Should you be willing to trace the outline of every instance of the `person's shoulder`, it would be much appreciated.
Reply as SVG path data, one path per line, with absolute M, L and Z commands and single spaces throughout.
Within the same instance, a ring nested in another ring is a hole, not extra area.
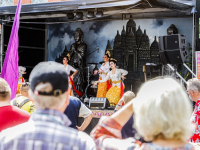
M 110 68 L 109 62 L 105 64 L 105 66 L 109 66 Z
M 16 113 L 14 114 L 20 116 L 18 117 L 23 117 L 28 119 L 29 117 L 30 119 L 30 114 L 24 110 L 21 109 L 15 106 L 11 106 L 12 108 L 13 113 Z
M 109 71 L 108 74 L 111 74 L 112 72 L 113 71 Z
M 167 149 L 167 147 L 162 146 L 152 143 L 144 143 L 141 145 L 142 146 L 137 149 L 134 150 L 144 150 L 152 148 L 157 149 Z M 188 144 L 183 145 L 185 146 L 179 147 L 180 149 L 189 150 L 196 150 L 200 148 L 199 146 L 198 148 L 196 144 L 186 143 Z M 175 147 L 174 149 L 176 149 Z
M 73 96 L 69 96 L 70 101 L 80 101 L 81 102 L 79 98 Z
M 76 105 L 80 106 L 81 104 L 81 100 L 76 97 L 72 96 L 69 96 L 70 104 L 68 105 L 73 105 L 78 106 Z
M 69 133 L 62 136 L 66 139 L 69 139 L 69 141 L 72 141 L 76 143 L 76 145 L 80 148 L 78 149 L 85 150 L 95 150 L 96 148 L 95 144 L 93 140 L 90 136 L 85 133 L 81 131 L 79 131 L 75 129 L 68 127 L 65 127 L 65 129 L 61 130 L 65 132 L 65 133 Z M 63 144 L 68 144 L 68 141 L 66 141 L 66 143 L 64 142 Z
M 97 148 L 94 147 L 96 147 L 93 139 L 87 134 L 81 131 L 78 131 L 78 137 L 81 142 L 85 143 L 85 144 L 87 148 L 88 149 L 92 149 L 92 150 Z
M 26 122 L 21 124 L 20 124 L 13 127 L 8 128 L 4 130 L 1 132 L 0 133 L 0 144 L 1 142 L 3 143 L 5 141 L 11 141 L 21 137 L 25 134 L 27 133 L 31 133 L 30 132 L 33 128 L 32 126 L 34 125 L 30 123 L 32 122 Z
M 200 99 L 198 99 L 196 103 L 197 103 L 198 107 L 200 104 Z

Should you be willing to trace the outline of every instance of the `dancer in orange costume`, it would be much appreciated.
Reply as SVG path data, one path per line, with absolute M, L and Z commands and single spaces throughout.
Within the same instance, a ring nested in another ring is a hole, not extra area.
M 107 82 L 106 81 L 110 79 L 111 79 L 112 83 L 111 81 L 111 87 L 108 91 L 106 95 L 106 97 L 109 101 L 111 105 L 116 105 L 119 101 L 122 96 L 123 96 L 124 90 L 125 87 L 123 82 L 121 81 L 127 78 L 123 77 L 129 73 L 125 70 L 121 69 L 117 69 L 116 66 L 117 60 L 111 58 L 110 61 L 110 68 L 112 69 L 107 75 L 104 79 L 104 80 L 95 81 L 94 85 L 95 87 L 97 83 Z
M 99 70 L 96 70 L 95 73 L 96 75 L 98 71 L 100 73 L 99 78 L 99 80 L 104 80 L 107 74 L 110 70 L 109 61 L 110 56 L 110 52 L 108 51 L 107 51 L 103 58 L 104 63 L 102 65 Z M 105 82 L 99 83 L 98 86 L 97 96 L 95 97 L 106 97 L 106 94 L 108 90 L 109 82 L 107 81 Z

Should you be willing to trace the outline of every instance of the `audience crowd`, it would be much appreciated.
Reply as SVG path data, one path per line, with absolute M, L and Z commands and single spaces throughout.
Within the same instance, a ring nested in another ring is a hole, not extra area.
M 16 95 L 15 99 L 11 100 L 11 90 L 8 84 L 4 79 L 0 78 L 0 150 L 97 150 L 165 150 L 200 150 L 199 139 L 200 141 L 200 81 L 196 78 L 188 80 L 186 88 L 181 85 L 174 79 L 170 77 L 161 77 L 153 79 L 143 84 L 136 96 L 133 92 L 129 91 L 125 93 L 115 108 L 113 115 L 101 117 L 98 123 L 88 136 L 84 131 L 90 123 L 93 117 L 92 111 L 85 106 L 78 98 L 69 96 L 68 75 L 63 65 L 53 62 L 41 62 L 32 71 L 29 78 L 30 83 L 26 82 L 22 84 L 19 90 L 20 94 Z M 78 118 L 83 116 L 84 120 L 81 125 L 78 125 Z M 196 102 L 194 111 L 192 107 L 192 101 Z

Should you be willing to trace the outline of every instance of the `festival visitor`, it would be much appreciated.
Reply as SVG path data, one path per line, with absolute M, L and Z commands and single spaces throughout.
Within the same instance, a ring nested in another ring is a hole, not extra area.
M 107 51 L 103 58 L 104 63 L 101 65 L 100 69 L 95 71 L 95 73 L 96 75 L 98 71 L 100 73 L 99 80 L 104 80 L 107 74 L 110 70 L 109 61 L 110 56 L 110 52 L 108 51 Z M 108 90 L 109 85 L 109 81 L 108 80 L 105 82 L 99 83 L 98 85 L 97 96 L 95 97 L 106 97 L 106 94 Z
M 70 55 L 69 54 L 63 58 L 63 63 L 69 76 L 69 80 L 68 78 L 69 82 L 70 95 L 73 96 L 73 92 L 72 85 L 73 79 L 76 73 L 77 75 L 78 71 L 70 65 L 68 63 L 70 60 Z M 70 72 L 75 72 L 71 75 L 70 77 Z
M 98 85 L 97 84 L 97 83 L 101 83 L 105 82 L 110 79 L 111 79 L 111 87 L 108 91 L 106 95 L 106 97 L 109 101 L 111 105 L 112 107 L 112 105 L 116 105 L 119 101 L 120 99 L 123 95 L 124 89 L 125 87 L 123 82 L 121 81 L 127 78 L 123 77 L 129 73 L 125 70 L 121 69 L 117 69 L 116 66 L 117 60 L 116 60 L 112 58 L 110 60 L 110 67 L 112 70 L 108 72 L 107 76 L 102 80 L 96 81 L 95 80 L 94 86 Z
M 200 83 L 199 79 L 195 78 L 188 80 L 187 85 L 187 91 L 189 96 L 192 101 L 196 102 L 195 107 L 190 120 L 196 125 L 196 128 L 191 138 L 190 137 L 190 142 L 196 143 L 200 143 L 200 99 L 199 101 L 200 95 Z
M 3 131 L 0 135 L 0 150 L 11 150 L 9 149 L 17 150 L 25 150 L 29 149 L 34 150 L 55 150 L 60 149 L 65 150 L 74 149 L 87 150 L 91 150 L 96 149 L 94 142 L 87 134 L 68 127 L 71 123 L 67 116 L 63 113 L 69 103 L 68 77 L 67 72 L 63 65 L 55 62 L 41 62 L 33 69 L 31 73 L 29 78 L 30 84 L 29 94 L 30 98 L 34 100 L 37 109 L 35 111 L 32 115 L 28 122 L 9 129 Z
M 133 128 L 134 121 L 132 116 L 131 116 L 127 123 L 123 126 L 121 131 L 122 137 L 122 139 L 127 139 L 125 138 L 133 137 L 137 136 L 137 137 L 139 141 L 139 137 L 136 130 L 134 129 L 136 128 Z M 117 111 L 120 109 L 130 101 L 135 98 L 135 94 L 131 91 L 126 91 L 128 92 L 125 92 L 123 96 L 120 100 L 116 106 L 114 111 L 116 112 Z
M 80 131 L 84 131 L 90 123 L 93 117 L 93 115 L 91 111 L 91 110 L 88 109 L 78 98 L 71 96 L 69 96 L 69 98 L 70 102 L 68 106 L 64 112 L 64 115 L 65 113 L 71 122 L 71 125 L 68 127 L 71 127 L 75 129 L 78 129 Z M 84 119 L 84 121 L 80 127 L 78 127 L 78 117 L 83 117 Z
M 17 97 L 22 96 L 28 97 L 28 92 L 30 87 L 30 83 L 29 82 L 25 82 L 23 83 L 22 83 L 19 90 L 20 94 L 18 95 L 17 96 Z
M 117 111 L 130 101 L 135 98 L 135 95 L 132 91 L 128 91 L 124 93 L 124 94 L 118 103 L 115 108 L 115 111 Z
M 18 80 L 17 95 L 18 94 L 21 92 L 19 90 L 21 86 L 21 84 L 25 82 L 25 79 L 23 77 L 24 74 L 26 74 L 25 70 L 26 72 L 26 68 L 22 66 L 19 66 L 18 69 L 19 73 Z
M 146 82 L 142 87 L 139 92 L 136 98 L 127 104 L 122 108 L 111 116 L 102 118 L 99 123 L 91 133 L 91 136 L 94 138 L 97 145 L 99 147 L 107 149 L 120 149 L 141 150 L 195 150 L 194 146 L 185 140 L 190 137 L 192 133 L 193 126 L 189 120 L 192 112 L 192 108 L 190 102 L 186 93 L 182 86 L 172 78 L 159 78 Z M 125 140 L 121 140 L 121 130 L 124 125 L 129 119 L 133 114 L 134 112 L 134 125 L 139 134 L 147 141 L 152 141 L 152 143 L 141 143 L 132 138 L 129 138 Z M 133 144 L 129 145 L 132 140 Z
M 0 78 L 0 132 L 5 129 L 15 126 L 22 123 L 27 122 L 30 116 L 30 114 L 25 111 L 18 108 L 14 106 L 11 106 L 10 104 L 11 90 L 7 82 L 2 78 Z M 1 145 L 0 148 L 1 150 Z
M 17 94 L 16 98 L 15 98 L 11 101 L 11 105 L 16 106 L 26 111 L 31 114 L 35 111 L 35 109 L 34 102 L 29 99 L 28 96 L 28 92 L 30 85 L 31 84 L 27 82 L 23 82 L 25 83 L 22 83 L 19 92 L 20 90 L 20 94 Z

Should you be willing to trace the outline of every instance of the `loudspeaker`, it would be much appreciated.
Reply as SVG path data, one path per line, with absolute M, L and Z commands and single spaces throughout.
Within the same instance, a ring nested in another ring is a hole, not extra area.
M 89 108 L 98 109 L 104 109 L 110 107 L 110 104 L 107 98 L 103 98 L 91 97 L 89 101 Z
M 186 37 L 185 35 L 175 34 L 174 35 L 160 36 L 159 37 L 159 47 L 160 57 L 163 64 L 181 64 L 185 62 L 187 58 L 188 54 L 187 46 Z
M 146 69 L 147 78 L 151 79 L 157 77 L 161 75 L 162 69 L 162 65 L 153 65 L 150 63 L 148 63 L 145 65 Z

